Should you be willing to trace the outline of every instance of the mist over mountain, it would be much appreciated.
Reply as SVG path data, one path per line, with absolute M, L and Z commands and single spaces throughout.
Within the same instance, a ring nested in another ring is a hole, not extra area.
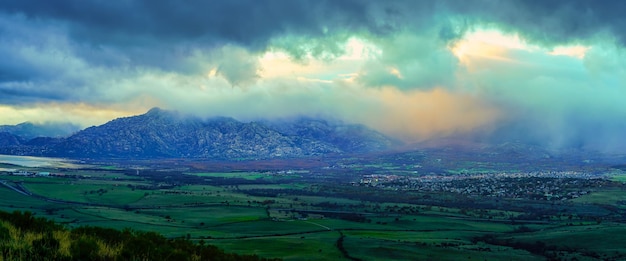
M 562 153 L 576 151 L 576 150 L 606 154 L 626 154 L 626 136 L 620 131 L 626 127 L 626 123 L 618 121 L 608 123 L 596 122 L 592 124 L 566 125 L 561 121 L 555 120 L 554 122 L 542 121 L 535 121 L 528 119 L 523 121 L 508 120 L 496 126 L 492 126 L 475 130 L 471 132 L 456 135 L 452 135 L 448 138 L 495 145 L 500 144 L 513 143 L 524 144 L 531 146 Z
M 592 158 L 597 160 L 608 155 L 593 147 L 561 142 L 550 137 L 534 135 L 519 135 L 527 126 L 516 126 L 497 129 L 477 135 L 453 135 L 421 142 L 404 144 L 379 132 L 358 124 L 346 124 L 339 121 L 307 117 L 300 117 L 244 122 L 227 117 L 216 117 L 204 118 L 171 110 L 153 108 L 144 114 L 116 119 L 102 125 L 90 127 L 66 137 L 58 136 L 72 129 L 71 125 L 43 126 L 27 123 L 11 126 L 2 126 L 0 133 L 0 154 L 65 157 L 71 158 L 114 159 L 188 158 L 218 160 L 247 160 L 306 157 L 370 153 L 384 151 L 429 151 L 451 156 L 479 154 L 497 161 L 541 160 L 556 157 L 565 157 L 580 160 Z M 47 131 L 54 137 L 41 137 Z
M 362 153 L 385 150 L 399 143 L 377 132 L 360 125 L 351 125 L 317 119 L 302 118 L 280 121 L 241 122 L 228 117 L 217 117 L 205 119 L 158 108 L 154 108 L 142 115 L 115 119 L 103 125 L 87 128 L 63 139 L 47 138 L 40 138 L 23 141 L 16 135 L 8 137 L 1 152 L 11 154 L 34 155 L 80 158 L 121 158 L 128 159 L 139 158 L 143 159 L 156 158 L 195 158 L 233 160 L 304 157 L 333 154 Z

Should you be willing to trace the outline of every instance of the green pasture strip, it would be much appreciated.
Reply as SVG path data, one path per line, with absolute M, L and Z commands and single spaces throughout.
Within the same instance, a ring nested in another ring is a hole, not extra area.
M 536 260 L 538 257 L 522 250 L 517 250 L 506 247 L 498 247 L 488 246 L 481 244 L 473 244 L 469 241 L 437 240 L 431 240 L 422 242 L 395 240 L 393 238 L 385 239 L 362 237 L 351 235 L 346 235 L 343 242 L 344 247 L 350 256 L 364 260 Z M 479 250 L 479 248 L 486 248 L 489 247 L 489 251 Z
M 353 229 L 361 230 L 362 229 L 375 229 L 382 230 L 391 228 L 387 225 L 373 223 L 357 222 L 333 218 L 326 218 L 322 219 L 309 219 L 306 221 L 328 227 L 334 230 Z
M 474 221 L 470 219 L 457 219 L 456 221 L 468 226 L 470 226 L 469 230 L 482 231 L 487 231 L 491 232 L 500 233 L 509 232 L 515 229 L 517 226 L 512 225 L 503 223 L 499 223 L 487 221 Z
M 626 182 L 626 171 L 622 170 L 615 169 L 608 171 L 606 174 L 611 180 L 619 182 Z
M 142 177 L 134 176 L 129 176 L 122 173 L 110 172 L 80 172 L 76 174 L 83 176 L 87 176 L 90 178 L 97 178 L 111 180 L 127 179 L 140 180 L 142 179 Z
M 32 212 L 41 209 L 54 208 L 57 203 L 53 203 L 29 196 L 24 195 L 14 191 L 4 186 L 0 186 L 0 208 L 7 211 L 20 210 L 27 210 Z
M 163 218 L 168 217 L 176 222 L 183 222 L 187 225 L 192 226 L 196 226 L 199 228 L 208 228 L 225 224 L 259 220 L 260 219 L 266 219 L 267 215 L 265 209 L 256 207 L 218 206 L 212 207 L 189 207 L 179 208 L 157 209 L 145 209 L 137 210 L 137 212 L 148 215 L 161 217 Z
M 288 261 L 311 260 L 343 260 L 343 255 L 337 248 L 335 244 L 339 236 L 338 232 L 320 232 L 297 235 L 256 238 L 252 238 L 233 240 L 206 240 L 208 244 L 215 245 L 229 252 L 255 254 L 262 257 L 271 258 L 281 258 Z
M 72 201 L 81 202 L 89 202 L 85 197 L 84 193 L 90 191 L 94 191 L 102 188 L 102 186 L 95 186 L 79 185 L 58 183 L 54 182 L 46 183 L 40 183 L 24 182 L 23 186 L 33 193 L 41 196 L 55 199 Z
M 132 189 L 126 186 L 117 186 L 116 184 L 108 183 L 95 184 L 73 183 L 52 182 L 42 183 L 24 182 L 23 186 L 33 193 L 39 195 L 55 199 L 89 203 L 120 205 L 121 204 L 128 204 L 136 201 L 140 199 L 144 196 L 145 192 L 138 190 L 133 191 Z
M 103 204 L 116 206 L 117 205 L 124 205 L 131 204 L 140 200 L 145 197 L 148 192 L 140 190 L 133 190 L 130 188 L 122 186 L 115 187 L 110 187 L 106 189 L 106 193 L 89 193 L 85 194 L 85 198 L 90 202 Z
M 373 218 L 373 221 L 395 222 L 395 219 L 401 220 L 403 223 L 408 222 L 414 223 L 418 226 L 423 227 L 429 227 L 433 229 L 437 229 L 440 227 L 449 228 L 450 225 L 455 228 L 461 227 L 464 228 L 470 228 L 471 226 L 467 225 L 465 221 L 461 221 L 456 219 L 450 219 L 446 217 L 439 216 L 423 215 L 403 215 L 397 216 L 396 214 L 392 216 L 384 216 Z
M 503 232 L 510 232 L 515 228 L 509 224 L 497 223 L 486 221 L 477 221 L 470 218 L 463 218 L 434 216 L 412 215 L 405 215 L 397 217 L 373 217 L 371 223 L 374 224 L 384 224 L 389 227 L 394 227 L 399 229 L 418 230 L 441 230 L 445 231 L 450 230 L 485 231 L 498 233 Z
M 158 194 L 162 191 L 154 191 L 154 194 L 150 194 L 135 202 L 129 205 L 136 207 L 150 207 L 154 208 L 158 207 L 179 206 L 189 205 L 194 204 L 202 204 L 219 203 L 220 201 L 216 200 L 212 200 L 212 197 L 203 196 L 199 195 L 180 195 L 162 194 Z
M 112 165 L 108 165 L 106 166 L 99 166 L 100 169 L 107 170 L 121 170 L 124 168 L 120 168 L 116 166 Z
M 247 184 L 237 185 L 240 190 L 261 189 L 294 189 L 299 190 L 308 188 L 309 186 L 308 184 L 296 183 L 284 183 L 280 184 Z
M 183 206 L 204 205 L 209 204 L 220 204 L 227 201 L 231 202 L 232 201 L 239 200 L 241 205 L 243 205 L 245 201 L 241 201 L 245 198 L 235 198 L 225 195 L 220 194 L 206 195 L 194 193 L 190 194 L 177 194 L 176 192 L 172 193 L 166 192 L 162 190 L 151 191 L 140 191 L 148 194 L 139 200 L 130 204 L 131 206 L 140 207 L 152 207 Z
M 330 211 L 326 214 L 322 209 L 320 213 L 312 213 L 307 220 L 335 229 L 382 229 L 405 230 L 433 230 L 440 229 L 445 230 L 456 229 L 472 231 L 483 231 L 500 233 L 513 231 L 517 226 L 499 222 L 492 222 L 488 220 L 481 220 L 479 219 L 429 215 L 388 215 L 384 213 L 362 214 L 363 222 L 358 222 L 333 218 L 333 216 L 340 216 L 343 212 L 336 212 Z M 272 216 L 277 217 L 288 218 L 296 214 L 287 209 L 279 211 L 271 209 Z M 320 219 L 318 215 L 322 215 L 326 217 Z M 304 209 L 302 213 L 307 213 Z M 351 212 L 344 212 L 348 214 Z
M 223 192 L 225 189 L 221 187 L 217 186 L 205 185 L 184 185 L 176 187 L 176 190 L 186 191 L 195 192 L 216 192 L 218 191 Z
M 310 233 L 311 232 L 327 231 L 327 229 L 314 224 L 309 223 L 305 221 L 273 221 L 264 219 L 264 220 L 249 221 L 245 222 L 226 223 L 219 226 L 210 227 L 210 231 L 221 232 L 226 238 L 247 237 L 272 236 L 278 236 L 290 234 Z
M 81 211 L 84 208 L 88 208 L 90 207 L 72 206 L 68 206 L 64 208 L 55 209 L 51 212 L 45 213 L 42 214 L 48 215 L 51 219 L 53 219 L 57 222 L 63 223 L 72 226 L 76 226 L 82 222 L 104 221 L 108 221 L 109 219 L 105 217 L 101 217 L 95 216 L 86 211 L 86 213 Z
M 183 237 L 187 234 L 194 231 L 187 228 L 182 228 L 174 226 L 168 226 L 156 224 L 145 223 L 135 222 L 130 220 L 126 221 L 110 221 L 106 220 L 100 221 L 92 220 L 94 221 L 86 221 L 78 223 L 75 225 L 86 226 L 92 226 L 109 228 L 118 229 L 126 229 L 126 228 L 139 231 L 150 231 L 159 233 L 169 238 Z
M 586 251 L 592 251 L 600 253 L 613 254 L 618 253 L 626 256 L 626 228 L 623 224 L 615 223 L 605 223 L 597 225 L 581 226 L 568 226 L 517 235 L 513 238 L 522 242 L 532 243 L 538 241 L 542 241 L 549 245 L 555 245 L 561 247 L 566 247 L 577 250 L 577 252 Z
M 619 182 L 626 182 L 626 174 L 618 174 L 613 176 L 612 175 L 611 180 Z
M 181 186 L 174 189 L 165 190 L 161 190 L 161 195 L 185 196 L 200 197 L 204 197 L 204 203 L 210 203 L 208 202 L 218 203 L 227 201 L 231 204 L 236 204 L 240 205 L 247 204 L 247 201 L 260 201 L 271 200 L 283 203 L 292 203 L 289 200 L 275 197 L 261 197 L 251 196 L 236 190 L 219 187 L 203 185 L 188 185 L 184 186 Z M 159 195 L 158 192 L 153 195 Z
M 79 185 L 102 185 L 123 186 L 150 186 L 153 184 L 149 182 L 141 180 L 131 180 L 133 181 L 122 180 L 110 179 L 112 180 L 86 179 L 75 179 L 72 183 Z
M 574 202 L 579 203 L 602 204 L 615 204 L 616 202 L 626 200 L 626 190 L 621 189 L 617 188 L 607 188 L 607 189 L 596 191 L 591 192 L 591 193 L 572 200 Z
M 143 223 L 158 224 L 167 224 L 168 222 L 162 217 L 145 214 L 137 211 L 119 209 L 115 208 L 101 207 L 84 207 L 86 208 L 76 209 L 76 211 L 82 214 L 106 219 L 111 220 L 127 220 L 135 222 Z
M 358 200 L 354 200 L 342 198 L 327 197 L 317 196 L 295 195 L 293 196 L 298 197 L 298 198 L 300 202 L 304 202 L 312 204 L 327 203 L 325 202 L 331 203 L 335 203 L 339 205 L 354 205 L 363 204 L 363 202 Z
M 161 230 L 169 231 L 173 228 L 179 231 L 186 231 L 194 229 L 193 224 L 188 225 L 179 220 L 170 220 L 163 217 L 150 215 L 144 213 L 110 208 L 102 208 L 84 208 L 75 210 L 80 214 L 87 216 L 82 220 L 78 220 L 72 224 L 75 225 L 88 225 L 93 226 L 116 227 L 121 228 L 126 226 L 122 224 L 133 224 L 127 227 L 140 230 L 163 232 Z
M 388 230 L 344 230 L 344 234 L 347 236 L 352 236 L 362 238 L 373 238 L 381 240 L 385 240 L 409 242 L 426 242 L 428 243 L 444 241 L 449 242 L 465 242 L 476 236 L 483 234 L 479 232 L 455 230 L 445 231 L 402 231 L 390 229 Z

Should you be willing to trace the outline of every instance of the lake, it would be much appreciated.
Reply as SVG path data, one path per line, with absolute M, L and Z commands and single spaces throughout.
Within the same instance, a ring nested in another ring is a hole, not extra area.
M 25 167 L 49 167 L 72 168 L 78 168 L 79 166 L 75 161 L 66 159 L 42 157 L 22 156 L 4 155 L 0 155 L 0 163 L 6 163 L 20 166 Z

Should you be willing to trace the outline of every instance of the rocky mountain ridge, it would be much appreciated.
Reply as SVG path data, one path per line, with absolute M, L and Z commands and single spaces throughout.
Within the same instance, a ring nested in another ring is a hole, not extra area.
M 40 138 L 36 140 L 22 141 L 15 135 L 7 133 L 7 144 L 0 144 L 0 153 L 24 155 L 49 156 L 76 158 L 122 158 L 139 159 L 162 158 L 196 158 L 230 160 L 237 160 L 304 157 L 337 154 L 363 153 L 384 150 L 394 146 L 397 142 L 377 132 L 363 126 L 329 122 L 324 120 L 302 118 L 286 121 L 276 121 L 240 122 L 231 118 L 220 117 L 203 119 L 157 108 L 153 108 L 145 114 L 129 117 L 115 119 L 105 124 L 84 129 L 66 138 L 45 140 Z

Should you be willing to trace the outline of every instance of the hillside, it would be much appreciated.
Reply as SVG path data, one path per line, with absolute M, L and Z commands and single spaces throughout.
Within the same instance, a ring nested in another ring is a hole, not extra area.
M 242 255 L 227 253 L 213 245 L 195 244 L 185 238 L 168 239 L 154 232 L 143 232 L 126 229 L 122 231 L 113 229 L 94 227 L 78 227 L 71 230 L 53 222 L 42 218 L 36 218 L 29 212 L 22 213 L 18 212 L 9 213 L 0 211 L 0 260 L 157 260 L 268 260 L 254 255 Z

